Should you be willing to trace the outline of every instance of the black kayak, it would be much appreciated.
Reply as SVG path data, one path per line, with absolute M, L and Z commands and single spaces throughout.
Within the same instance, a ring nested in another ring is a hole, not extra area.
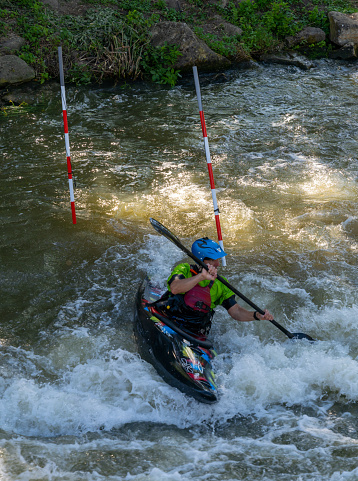
M 139 287 L 136 298 L 135 309 L 135 330 L 141 356 L 153 365 L 161 377 L 169 384 L 177 388 L 184 393 L 203 403 L 213 403 L 217 401 L 218 397 L 217 387 L 215 383 L 215 377 L 211 363 L 216 354 L 212 344 L 204 337 L 200 337 L 179 328 L 175 321 L 157 311 L 151 304 L 158 300 L 165 291 L 152 283 L 147 277 Z

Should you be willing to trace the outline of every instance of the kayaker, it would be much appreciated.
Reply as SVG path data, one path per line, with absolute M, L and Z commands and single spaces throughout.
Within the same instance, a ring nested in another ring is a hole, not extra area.
M 208 266 L 208 271 L 198 266 L 182 263 L 176 266 L 171 273 L 167 281 L 168 293 L 155 305 L 157 309 L 175 319 L 181 327 L 197 333 L 208 334 L 215 308 L 221 304 L 233 319 L 242 322 L 257 320 L 274 320 L 268 309 L 263 316 L 257 311 L 253 312 L 245 309 L 236 302 L 234 293 L 217 279 L 217 270 L 220 264 L 220 259 L 227 255 L 215 241 L 206 237 L 196 240 L 193 244 L 191 249 L 192 253 Z

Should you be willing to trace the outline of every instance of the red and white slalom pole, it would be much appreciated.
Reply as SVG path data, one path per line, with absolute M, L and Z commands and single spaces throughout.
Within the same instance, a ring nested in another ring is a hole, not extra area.
M 216 192 L 213 173 L 210 153 L 205 122 L 204 114 L 202 106 L 200 87 L 198 74 L 197 67 L 194 65 L 193 69 L 195 85 L 198 103 L 201 123 L 203 135 L 206 158 L 209 175 L 214 210 L 219 246 L 224 250 L 219 214 L 219 210 L 216 196 Z M 226 267 L 226 259 L 224 256 L 222 259 L 222 265 Z
M 58 48 L 59 66 L 61 93 L 62 106 L 64 126 L 65 140 L 67 163 L 68 175 L 70 194 L 70 198 L 73 224 L 76 224 L 76 216 L 74 198 L 73 178 L 70 154 L 70 149 L 68 129 L 66 100 L 64 78 L 63 65 L 62 52 L 62 48 L 60 45 Z

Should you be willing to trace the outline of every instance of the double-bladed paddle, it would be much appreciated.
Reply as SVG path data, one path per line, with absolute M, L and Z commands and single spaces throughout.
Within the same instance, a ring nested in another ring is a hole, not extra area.
M 162 235 L 172 242 L 180 249 L 184 252 L 190 257 L 199 265 L 208 271 L 208 266 L 198 258 L 188 249 L 183 245 L 180 241 L 171 231 L 156 220 L 150 217 L 150 221 L 155 230 Z M 249 305 L 256 311 L 257 311 L 262 315 L 264 315 L 264 311 L 235 288 L 227 282 L 228 281 L 219 275 L 217 275 L 217 279 L 223 284 L 231 290 Z M 312 337 L 306 334 L 302 333 L 292 333 L 287 330 L 276 321 L 274 319 L 269 321 L 285 334 L 288 338 L 296 340 L 297 339 L 306 339 L 312 342 L 316 341 Z

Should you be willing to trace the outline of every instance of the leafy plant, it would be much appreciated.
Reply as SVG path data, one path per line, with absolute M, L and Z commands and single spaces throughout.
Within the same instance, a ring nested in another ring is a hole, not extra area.
M 319 10 L 317 6 L 316 5 L 313 9 L 308 11 L 304 18 L 308 24 L 322 28 L 325 32 L 327 34 L 329 34 L 329 20 L 326 12 Z
M 145 72 L 150 74 L 152 81 L 162 84 L 168 84 L 172 86 L 175 85 L 180 74 L 179 70 L 174 70 L 173 66 L 181 54 L 175 46 L 168 45 L 166 44 L 162 46 L 153 48 L 144 53 L 143 64 Z
M 255 28 L 249 25 L 245 30 L 242 39 L 244 48 L 247 52 L 252 54 L 256 54 L 269 51 L 273 49 L 277 44 L 277 39 L 262 25 L 260 25 Z
M 216 35 L 208 33 L 204 33 L 203 27 L 196 27 L 194 30 L 197 36 L 203 40 L 213 51 L 228 58 L 235 58 L 237 55 L 240 48 L 240 44 L 235 36 L 230 36 L 224 35 L 222 39 L 219 39 Z
M 22 52 L 19 56 L 19 57 L 27 63 L 30 64 L 35 64 L 37 60 L 37 56 L 34 53 L 30 52 L 28 46 L 25 51 L 24 48 Z
M 84 85 L 90 83 L 92 79 L 92 75 L 90 71 L 86 66 L 78 64 L 73 64 L 69 70 L 67 76 L 70 82 L 72 82 L 76 84 L 80 84 Z
M 0 115 L 2 116 L 6 116 L 10 114 L 13 115 L 19 114 L 26 113 L 30 110 L 29 106 L 26 102 L 22 102 L 18 105 L 14 105 L 16 104 L 11 100 L 9 100 L 10 105 L 6 106 L 2 106 L 0 109 Z
M 283 37 L 294 34 L 300 29 L 300 25 L 295 21 L 296 19 L 294 13 L 286 2 L 282 0 L 278 0 L 273 2 L 270 9 L 262 16 L 263 24 L 267 27 L 268 31 L 278 35 L 279 37 Z
M 163 10 L 164 11 L 167 7 L 165 0 L 158 0 L 153 4 L 154 8 L 156 8 L 160 10 Z
M 5 36 L 8 30 L 9 32 L 10 28 L 6 20 L 6 19 L 15 17 L 15 14 L 7 9 L 0 8 L 0 36 Z
M 192 16 L 188 16 L 185 12 L 174 10 L 176 9 L 170 8 L 165 8 L 162 12 L 162 13 L 166 18 L 168 21 L 179 22 L 190 22 L 194 21 Z
M 128 10 L 135 10 L 143 12 L 150 12 L 152 7 L 151 6 L 151 0 L 118 0 L 118 6 L 123 9 Z

